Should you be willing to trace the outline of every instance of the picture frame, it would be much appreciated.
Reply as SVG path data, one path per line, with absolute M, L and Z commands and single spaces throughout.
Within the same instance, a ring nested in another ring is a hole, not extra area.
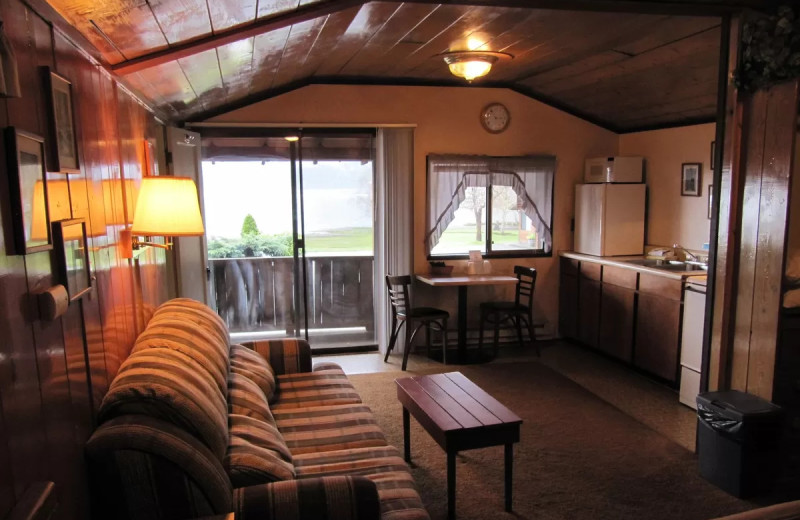
M 7 126 L 4 137 L 6 152 L 7 182 L 3 184 L 4 198 L 7 202 L 9 222 L 6 231 L 11 233 L 11 237 L 6 237 L 8 254 L 23 255 L 52 249 L 52 238 L 50 227 L 45 164 L 45 146 L 43 137 Z M 42 226 L 34 226 L 35 219 L 42 222 Z
M 713 209 L 713 205 L 712 184 L 709 184 L 707 190 L 708 188 L 708 216 L 707 214 L 709 221 L 712 217 Z
M 66 287 L 70 302 L 75 301 L 92 290 L 91 277 L 85 219 L 66 219 L 52 223 L 53 238 L 56 251 L 58 280 Z
M 681 196 L 695 196 L 699 197 L 701 194 L 701 183 L 702 163 L 682 163 L 681 182 Z
M 73 106 L 72 85 L 70 81 L 46 67 L 43 67 L 48 94 L 48 112 L 51 143 L 51 152 L 48 167 L 49 171 L 67 174 L 80 172 Z

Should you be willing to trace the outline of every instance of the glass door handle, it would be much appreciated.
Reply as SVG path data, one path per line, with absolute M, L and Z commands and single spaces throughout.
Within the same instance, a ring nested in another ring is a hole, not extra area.
M 304 249 L 305 247 L 303 238 L 297 238 L 295 241 L 295 247 L 298 249 Z

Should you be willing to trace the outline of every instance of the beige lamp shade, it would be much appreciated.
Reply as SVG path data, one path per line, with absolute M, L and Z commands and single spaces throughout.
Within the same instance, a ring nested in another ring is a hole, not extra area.
M 199 207 L 197 190 L 194 182 L 191 178 L 179 177 L 157 176 L 143 178 L 141 184 L 132 226 L 132 234 L 142 236 L 194 236 L 204 234 L 204 229 Z
M 132 224 L 139 189 L 134 181 L 130 179 L 107 179 L 102 181 L 104 208 L 106 225 L 127 225 Z

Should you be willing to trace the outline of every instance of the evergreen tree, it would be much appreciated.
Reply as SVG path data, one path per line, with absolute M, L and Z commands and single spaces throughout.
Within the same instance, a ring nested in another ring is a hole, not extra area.
M 249 213 L 245 218 L 242 226 L 241 235 L 243 238 L 249 235 L 259 235 L 260 233 L 257 227 L 254 217 Z

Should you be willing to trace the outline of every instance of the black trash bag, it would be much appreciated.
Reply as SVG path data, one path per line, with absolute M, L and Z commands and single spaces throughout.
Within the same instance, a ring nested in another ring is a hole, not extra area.
M 698 419 L 708 425 L 715 430 L 734 438 L 742 438 L 742 429 L 744 421 L 740 419 L 733 419 L 722 414 L 719 410 L 708 407 L 698 401 L 697 408 Z

